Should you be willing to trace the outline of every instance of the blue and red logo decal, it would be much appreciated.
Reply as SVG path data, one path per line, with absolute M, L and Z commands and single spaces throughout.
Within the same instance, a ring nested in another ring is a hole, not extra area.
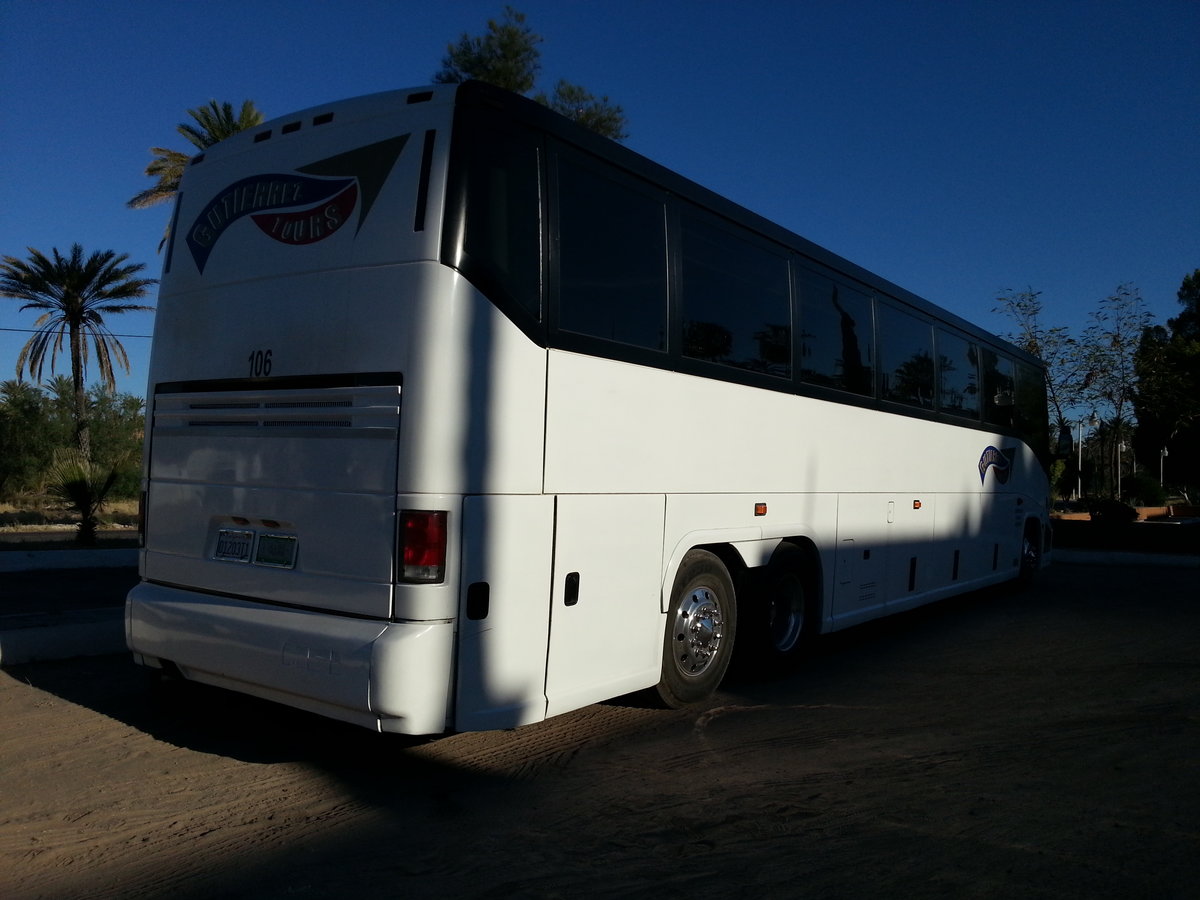
M 985 479 L 988 469 L 992 469 L 997 483 L 1003 485 L 1007 483 L 1011 474 L 1017 448 L 999 449 L 993 446 L 988 446 L 979 457 L 978 468 L 982 484 Z
M 294 173 L 256 175 L 237 181 L 218 193 L 202 210 L 187 232 L 186 241 L 198 268 L 202 273 L 217 242 L 232 224 L 248 216 L 267 237 L 284 244 L 302 245 L 320 242 L 342 229 L 358 210 L 355 234 L 360 229 L 409 137 L 403 135 L 299 167 Z

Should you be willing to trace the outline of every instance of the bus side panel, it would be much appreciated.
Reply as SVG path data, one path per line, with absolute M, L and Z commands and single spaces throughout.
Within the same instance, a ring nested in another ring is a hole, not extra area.
M 462 570 L 454 727 L 460 731 L 508 728 L 539 721 L 546 717 L 545 678 L 547 651 L 547 599 L 551 580 L 554 498 L 540 495 L 468 496 L 463 502 Z
M 386 273 L 375 273 L 381 291 L 404 298 L 416 288 L 425 299 L 413 313 L 411 325 L 400 339 L 406 349 L 404 416 L 401 423 L 399 491 L 413 493 L 530 494 L 542 491 L 546 376 L 546 351 L 530 342 L 519 329 L 467 281 L 443 268 L 411 286 L 399 279 L 388 286 Z
M 559 496 L 556 510 L 554 583 L 551 598 L 549 655 L 546 676 L 547 715 L 554 715 L 608 698 L 652 686 L 660 680 L 664 623 L 660 610 L 664 509 L 663 495 L 637 495 Z
M 890 554 L 889 549 L 888 503 L 892 501 L 887 494 L 845 493 L 838 497 L 837 520 L 839 544 L 837 574 L 832 612 L 832 626 L 834 630 L 881 615 L 888 597 L 887 592 Z

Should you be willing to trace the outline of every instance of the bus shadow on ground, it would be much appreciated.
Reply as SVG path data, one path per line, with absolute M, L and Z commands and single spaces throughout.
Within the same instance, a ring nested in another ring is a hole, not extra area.
M 128 725 L 173 746 L 255 764 L 298 762 L 320 765 L 347 774 L 378 764 L 394 775 L 397 759 L 456 735 L 413 736 L 382 734 L 267 700 L 198 683 L 159 678 L 158 672 L 136 665 L 128 654 L 23 663 L 0 670 L 0 677 L 8 677 Z M 718 696 L 709 703 L 681 711 L 666 711 L 653 688 L 613 698 L 595 705 L 617 713 L 613 726 L 616 734 L 626 733 L 619 720 L 622 709 L 639 718 L 639 727 L 654 726 L 643 714 L 658 711 L 666 718 L 701 714 L 706 707 L 725 702 L 802 701 L 810 685 L 854 676 L 857 670 L 878 668 L 889 653 L 904 653 L 911 642 L 962 626 L 978 611 L 1030 602 L 1004 585 L 965 594 L 816 639 L 796 667 L 766 674 L 751 661 L 736 657 Z M 537 727 L 542 723 L 493 733 L 498 739 Z
M 866 839 L 887 863 L 912 867 L 888 882 L 897 894 L 951 870 L 971 879 L 1024 864 L 1010 886 L 1031 888 L 1049 877 L 1098 879 L 1095 855 L 1073 865 L 988 839 L 963 843 L 964 818 L 941 836 L 897 831 L 888 821 L 923 821 L 924 804 L 945 797 L 977 805 L 981 792 L 1010 800 L 1004 777 L 989 787 L 976 783 L 993 765 L 1019 772 L 1033 759 L 1054 764 L 1043 780 L 1059 797 L 1074 797 L 1078 749 L 1096 754 L 1095 710 L 1085 709 L 1066 745 L 1058 707 L 1046 721 L 1027 711 L 1033 685 L 1068 709 L 1096 693 L 1096 673 L 1110 671 L 1114 645 L 1135 663 L 1158 658 L 1162 634 L 1181 660 L 1178 635 L 1194 618 L 1179 595 L 1180 573 L 1113 569 L 1101 578 L 1079 566 L 1049 570 L 1043 583 L 1024 593 L 989 588 L 822 638 L 795 673 L 772 681 L 734 675 L 709 707 L 652 713 L 647 697 L 628 696 L 513 731 L 424 740 L 380 735 L 264 701 L 202 686 L 188 686 L 179 697 L 151 702 L 142 671 L 126 656 L 27 664 L 1 674 L 131 726 L 168 745 L 258 765 L 300 763 L 324 777 L 298 784 L 345 813 L 306 831 L 298 820 L 295 834 L 232 860 L 225 845 L 193 847 L 211 863 L 172 895 L 245 897 L 305 891 L 314 896 L 355 885 L 360 895 L 490 896 L 587 894 L 599 873 L 626 897 L 646 888 L 683 858 L 695 863 L 692 880 L 717 888 L 706 873 L 772 865 L 771 886 L 803 870 L 812 896 L 842 896 L 877 886 L 877 870 L 854 868 Z M 472 756 L 517 757 L 533 746 L 528 735 L 540 736 L 554 762 L 536 781 L 512 767 L 472 768 Z M 1158 610 L 1168 619 L 1139 646 L 1129 631 Z M 1159 704 L 1134 734 L 1153 733 L 1177 714 Z M 762 770 L 727 768 L 729 755 L 744 752 Z M 459 741 L 463 753 L 426 757 L 422 751 Z M 254 768 L 235 777 L 250 791 L 262 776 Z M 1137 713 L 1142 687 L 1134 684 L 1123 704 Z M 1026 829 L 1028 812 L 1014 806 L 1010 826 Z M 1029 743 L 1030 736 L 1053 737 L 1045 756 Z M 745 719 L 712 717 L 737 708 L 751 712 Z M 790 805 L 763 803 L 785 789 Z M 1144 886 L 1140 869 L 1120 885 Z M 570 721 L 594 723 L 590 731 L 570 731 Z M 1158 779 L 1159 768 L 1147 765 L 1143 779 Z M 1083 627 L 1094 639 L 1076 648 Z M 830 856 L 847 864 L 824 869 Z M 1104 677 L 1124 680 L 1124 668 Z M 709 828 L 722 837 L 705 843 Z

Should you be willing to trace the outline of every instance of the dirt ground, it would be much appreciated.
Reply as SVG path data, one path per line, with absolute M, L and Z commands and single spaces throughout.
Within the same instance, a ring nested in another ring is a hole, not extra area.
M 1196 569 L 1059 566 L 1027 592 L 985 591 L 826 638 L 794 676 L 768 683 L 734 679 L 707 708 L 665 712 L 634 696 L 517 730 L 416 741 L 379 735 L 233 695 L 197 687 L 151 705 L 139 672 L 122 656 L 25 665 L 0 671 L 0 898 L 83 897 L 730 897 L 1196 897 L 1200 890 L 1200 615 Z

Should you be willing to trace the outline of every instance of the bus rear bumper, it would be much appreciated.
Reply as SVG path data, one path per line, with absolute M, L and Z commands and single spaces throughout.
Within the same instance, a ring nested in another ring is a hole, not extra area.
M 126 603 L 126 643 L 140 664 L 158 667 L 169 661 L 187 679 L 245 693 L 384 732 L 408 734 L 435 734 L 445 731 L 449 722 L 453 652 L 453 621 L 416 622 L 386 622 L 262 604 L 239 599 L 198 593 L 144 582 L 131 590 Z

